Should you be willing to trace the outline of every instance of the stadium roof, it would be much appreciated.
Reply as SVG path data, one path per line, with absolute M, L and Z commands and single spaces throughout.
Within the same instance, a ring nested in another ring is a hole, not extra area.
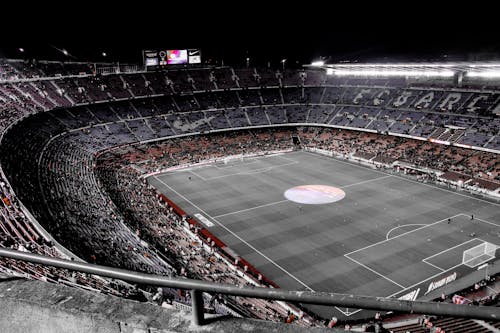
M 313 62 L 309 67 L 321 67 L 327 70 L 327 74 L 342 75 L 377 76 L 423 76 L 446 77 L 452 77 L 458 73 L 469 77 L 496 78 L 500 77 L 500 62 L 427 62 L 401 63 L 397 62 L 389 63 L 343 63 L 327 64 L 319 62 Z

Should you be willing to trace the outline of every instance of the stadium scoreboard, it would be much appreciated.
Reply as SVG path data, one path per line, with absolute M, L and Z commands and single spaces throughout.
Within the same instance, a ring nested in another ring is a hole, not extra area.
M 144 65 L 148 68 L 160 68 L 178 65 L 192 65 L 201 64 L 201 49 L 173 49 L 171 50 L 144 50 L 143 53 Z

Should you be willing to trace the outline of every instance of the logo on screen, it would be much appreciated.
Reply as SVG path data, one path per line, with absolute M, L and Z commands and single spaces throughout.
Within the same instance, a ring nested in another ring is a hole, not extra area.
M 200 50 L 196 49 L 187 50 L 189 51 L 189 56 L 199 56 L 200 54 Z
M 146 61 L 146 66 L 157 66 L 158 64 L 158 59 L 156 58 L 147 58 Z

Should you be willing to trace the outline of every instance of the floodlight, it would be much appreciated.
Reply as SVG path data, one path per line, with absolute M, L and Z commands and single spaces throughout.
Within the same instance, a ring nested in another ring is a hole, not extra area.
M 454 72 L 449 70 L 435 71 L 427 70 L 429 71 L 424 70 L 420 71 L 416 70 L 334 70 L 334 75 L 345 76 L 422 76 L 445 77 L 452 77 L 454 74 Z

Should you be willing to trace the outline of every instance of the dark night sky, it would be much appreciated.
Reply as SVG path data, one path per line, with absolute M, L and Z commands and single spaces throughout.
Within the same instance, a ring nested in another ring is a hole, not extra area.
M 168 49 L 201 47 L 204 59 L 224 60 L 225 64 L 242 64 L 247 56 L 257 63 L 276 62 L 286 57 L 288 65 L 306 63 L 321 56 L 328 57 L 332 62 L 345 61 L 400 61 L 431 60 L 477 60 L 500 59 L 500 42 L 495 25 L 496 20 L 487 8 L 439 8 L 434 5 L 427 8 L 424 2 L 393 5 L 403 10 L 397 13 L 377 5 L 370 8 L 360 3 L 329 8 L 315 8 L 309 11 L 303 6 L 270 8 L 270 3 L 235 2 L 234 8 L 221 6 L 216 8 L 212 5 L 202 8 L 188 3 L 189 9 L 172 9 L 167 12 L 138 9 L 126 4 L 127 15 L 108 10 L 100 14 L 85 12 L 79 16 L 75 10 L 68 17 L 61 13 L 56 21 L 46 17 L 29 22 L 32 29 L 12 29 L 3 34 L 0 44 L 0 56 L 15 58 L 19 57 L 18 47 L 23 47 L 26 51 L 23 57 L 54 60 L 63 60 L 64 56 L 55 48 L 65 48 L 79 61 L 101 61 L 142 62 L 141 50 L 159 48 Z M 100 54 L 107 51 L 108 57 L 104 60 Z M 193 6 L 200 10 L 193 11 Z

